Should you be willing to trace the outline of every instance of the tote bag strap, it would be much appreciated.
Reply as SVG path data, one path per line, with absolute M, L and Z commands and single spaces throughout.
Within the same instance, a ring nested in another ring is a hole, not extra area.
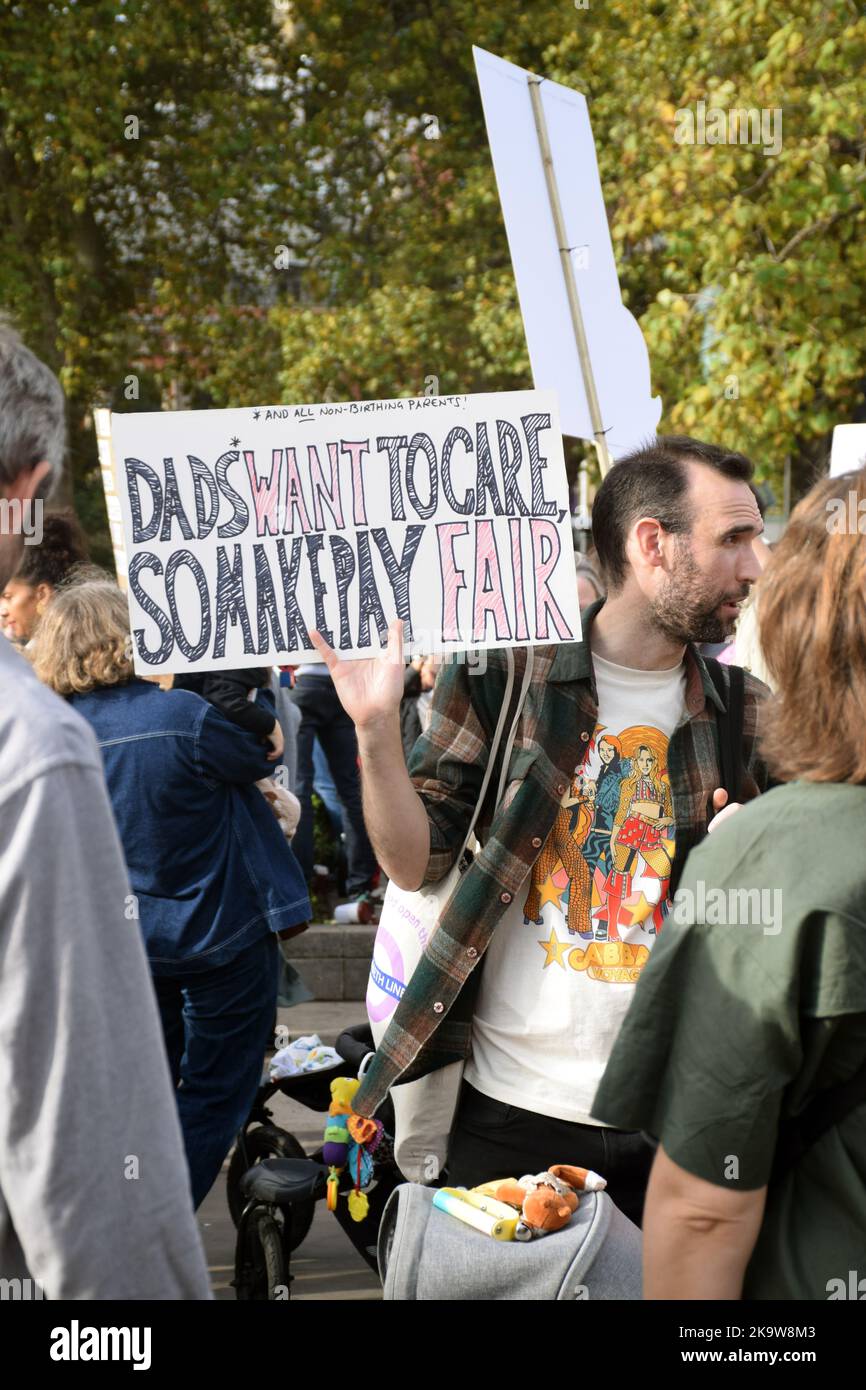
M 497 807 L 502 800 L 507 782 L 507 776 L 519 718 L 523 708 L 532 677 L 534 661 L 534 651 L 531 646 L 526 648 L 527 655 L 519 698 L 504 753 L 496 801 Z
M 461 864 L 472 839 L 477 822 L 489 788 L 508 713 L 515 682 L 515 665 L 513 649 L 507 648 L 506 652 L 507 676 L 506 686 L 491 744 L 487 763 L 478 798 L 464 842 L 457 862 Z M 517 726 L 531 679 L 534 658 L 532 647 L 527 647 L 527 658 L 520 693 L 506 745 L 496 804 L 501 800 Z

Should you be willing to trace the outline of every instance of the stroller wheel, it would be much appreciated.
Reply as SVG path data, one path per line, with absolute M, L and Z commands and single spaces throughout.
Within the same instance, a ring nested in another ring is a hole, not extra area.
M 230 1214 L 237 1228 L 246 1202 L 240 1187 L 241 1178 L 250 1167 L 268 1158 L 307 1158 L 305 1151 L 295 1136 L 275 1125 L 267 1124 L 250 1129 L 237 1143 L 230 1160 L 227 1178 L 227 1198 Z M 309 1232 L 315 1212 L 315 1200 L 295 1203 L 285 1211 L 287 1248 L 290 1253 L 299 1247 Z
M 283 1232 L 268 1208 L 260 1207 L 252 1211 L 242 1229 L 236 1261 L 236 1277 L 235 1282 L 238 1301 L 282 1301 L 289 1297 L 289 1282 L 283 1248 Z

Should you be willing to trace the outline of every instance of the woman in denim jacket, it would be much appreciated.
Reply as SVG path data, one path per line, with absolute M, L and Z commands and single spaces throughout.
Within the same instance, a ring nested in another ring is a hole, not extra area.
M 207 1194 L 252 1103 L 261 1075 L 263 1056 L 275 1014 L 279 937 L 292 936 L 310 920 L 311 910 L 302 874 L 275 818 L 254 782 L 274 772 L 267 745 L 232 723 L 196 693 L 168 690 L 136 677 L 130 660 L 127 603 L 113 582 L 89 581 L 59 593 L 42 620 L 36 674 L 72 704 L 94 729 L 103 760 L 107 785 L 134 892 L 129 900 L 117 905 L 118 931 L 137 921 L 142 932 L 154 982 L 177 1099 L 196 1208 Z

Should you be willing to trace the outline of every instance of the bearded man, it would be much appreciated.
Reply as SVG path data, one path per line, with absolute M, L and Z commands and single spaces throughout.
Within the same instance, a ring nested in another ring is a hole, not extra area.
M 584 610 L 582 642 L 535 648 L 530 690 L 517 727 L 504 800 L 479 820 L 482 851 L 462 876 L 419 969 L 409 983 L 353 1102 L 361 1114 L 372 1115 L 392 1085 L 463 1058 L 464 1077 L 447 1160 L 448 1182 L 471 1187 L 497 1174 L 542 1172 L 554 1158 L 603 1172 L 613 1200 L 638 1223 L 653 1149 L 643 1136 L 601 1125 L 592 1116 L 594 1095 L 691 847 L 704 837 L 714 813 L 730 814 L 720 769 L 719 725 L 727 718 L 728 674 L 720 694 L 696 645 L 727 637 L 760 569 L 751 544 L 764 525 L 749 484 L 753 465 L 742 455 L 686 437 L 660 437 L 612 466 L 594 501 L 593 536 L 608 594 Z M 317 634 L 313 637 L 358 732 L 366 824 L 380 864 L 402 889 L 415 890 L 442 878 L 460 852 L 480 786 L 506 682 L 504 653 L 489 651 L 486 674 L 470 678 L 464 663 L 448 664 L 437 679 L 429 725 L 405 770 L 398 711 L 403 690 L 402 625 L 395 624 L 386 656 L 342 662 Z M 563 864 L 563 829 L 573 780 L 599 777 L 603 738 L 630 739 L 631 777 L 637 789 L 610 839 L 615 862 L 603 871 L 592 856 L 592 892 L 569 863 L 584 850 L 570 834 Z M 767 772 L 757 753 L 758 712 L 767 688 L 746 673 L 741 743 L 742 799 L 757 796 L 767 786 Z M 537 863 L 536 880 L 527 917 L 522 907 Z M 518 689 L 526 656 L 515 650 Z M 588 920 L 574 921 L 576 901 Z

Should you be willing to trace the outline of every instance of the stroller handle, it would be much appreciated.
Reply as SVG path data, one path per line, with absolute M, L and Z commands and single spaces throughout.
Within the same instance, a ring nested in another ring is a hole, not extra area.
M 358 1075 L 362 1075 L 375 1048 L 370 1024 L 366 1021 L 343 1030 L 336 1040 L 336 1050 Z

